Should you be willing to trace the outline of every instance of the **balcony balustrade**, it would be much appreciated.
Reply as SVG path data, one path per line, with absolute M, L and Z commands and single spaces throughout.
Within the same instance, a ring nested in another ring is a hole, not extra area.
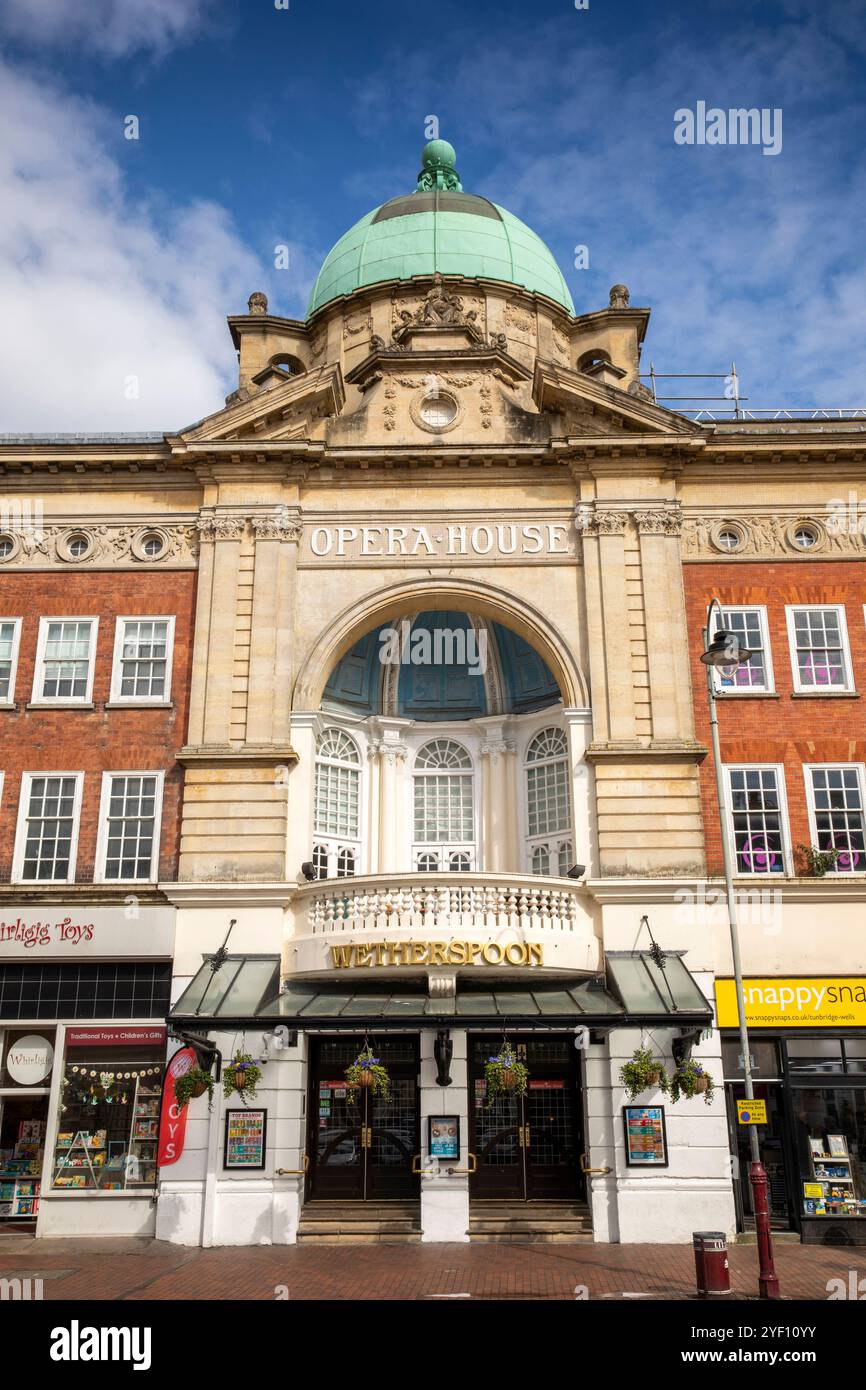
M 445 933 L 470 928 L 492 932 L 504 930 L 561 933 L 587 932 L 591 927 L 587 907 L 582 900 L 579 885 L 567 879 L 498 873 L 443 872 L 378 875 L 319 881 L 301 887 L 293 898 L 296 936 L 420 929 Z

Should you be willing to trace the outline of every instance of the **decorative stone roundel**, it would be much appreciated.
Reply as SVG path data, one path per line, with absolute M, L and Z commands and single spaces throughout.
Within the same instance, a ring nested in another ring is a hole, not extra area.
M 793 548 L 800 551 L 809 551 L 821 549 L 826 541 L 826 533 L 821 523 L 810 517 L 808 520 L 800 519 L 790 522 L 786 529 L 786 539 Z
M 58 536 L 56 544 L 57 556 L 68 563 L 76 563 L 86 560 L 92 555 L 94 547 L 93 535 L 79 529 L 72 529 Z
M 743 548 L 747 539 L 747 533 L 745 528 L 740 522 L 724 520 L 715 524 L 712 528 L 710 534 L 710 541 L 714 548 L 722 553 L 727 554 L 733 553 Z
M 414 398 L 410 405 L 410 413 L 416 425 L 428 432 L 439 434 L 448 432 L 456 427 L 464 417 L 464 408 L 455 396 L 438 387 L 434 389 L 428 388 Z
M 170 539 L 168 535 L 162 528 L 154 527 L 148 527 L 137 531 L 131 540 L 130 549 L 135 558 L 144 562 L 152 562 L 163 559 L 169 551 Z

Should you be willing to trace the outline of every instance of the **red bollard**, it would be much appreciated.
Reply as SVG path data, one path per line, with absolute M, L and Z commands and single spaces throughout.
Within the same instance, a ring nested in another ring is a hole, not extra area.
M 725 1233 L 721 1232 L 692 1233 L 695 1258 L 697 1293 L 700 1297 L 721 1296 L 731 1294 L 729 1265 Z

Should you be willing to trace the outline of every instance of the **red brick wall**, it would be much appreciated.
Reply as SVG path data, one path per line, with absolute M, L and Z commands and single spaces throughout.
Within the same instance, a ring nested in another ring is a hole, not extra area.
M 183 771 L 174 758 L 186 737 L 196 574 L 185 572 L 0 574 L 0 617 L 23 618 L 14 696 L 16 710 L 0 710 L 0 765 L 5 772 L 0 811 L 0 881 L 10 881 L 22 773 L 44 770 L 85 772 L 76 872 L 77 883 L 93 880 L 102 770 L 165 770 L 159 878 L 176 878 Z M 171 708 L 104 709 L 109 696 L 117 615 L 175 615 Z M 31 700 L 40 616 L 98 616 L 99 622 L 92 699 L 96 709 L 24 709 Z
M 866 762 L 866 628 L 863 605 L 866 601 L 866 563 L 817 561 L 811 562 L 687 564 L 683 568 L 690 647 L 697 737 L 708 747 L 710 738 L 705 669 L 699 659 L 702 648 L 700 635 L 713 594 L 725 606 L 765 605 L 777 698 L 737 696 L 717 703 L 723 764 L 769 762 L 784 765 L 792 846 L 811 843 L 802 764 L 814 762 Z M 791 698 L 794 689 L 785 608 L 786 604 L 829 604 L 845 606 L 855 690 L 860 698 L 819 696 Z M 722 873 L 722 857 L 714 772 L 711 754 L 701 766 L 702 799 L 709 873 Z

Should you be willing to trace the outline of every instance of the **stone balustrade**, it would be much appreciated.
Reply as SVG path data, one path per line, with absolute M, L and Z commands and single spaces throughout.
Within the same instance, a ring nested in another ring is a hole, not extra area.
M 487 930 L 544 931 L 569 934 L 587 929 L 587 908 L 580 900 L 580 885 L 567 879 L 527 875 L 443 872 L 369 876 L 313 882 L 300 888 L 293 898 L 296 936 L 420 929 L 442 932 L 471 928 Z

